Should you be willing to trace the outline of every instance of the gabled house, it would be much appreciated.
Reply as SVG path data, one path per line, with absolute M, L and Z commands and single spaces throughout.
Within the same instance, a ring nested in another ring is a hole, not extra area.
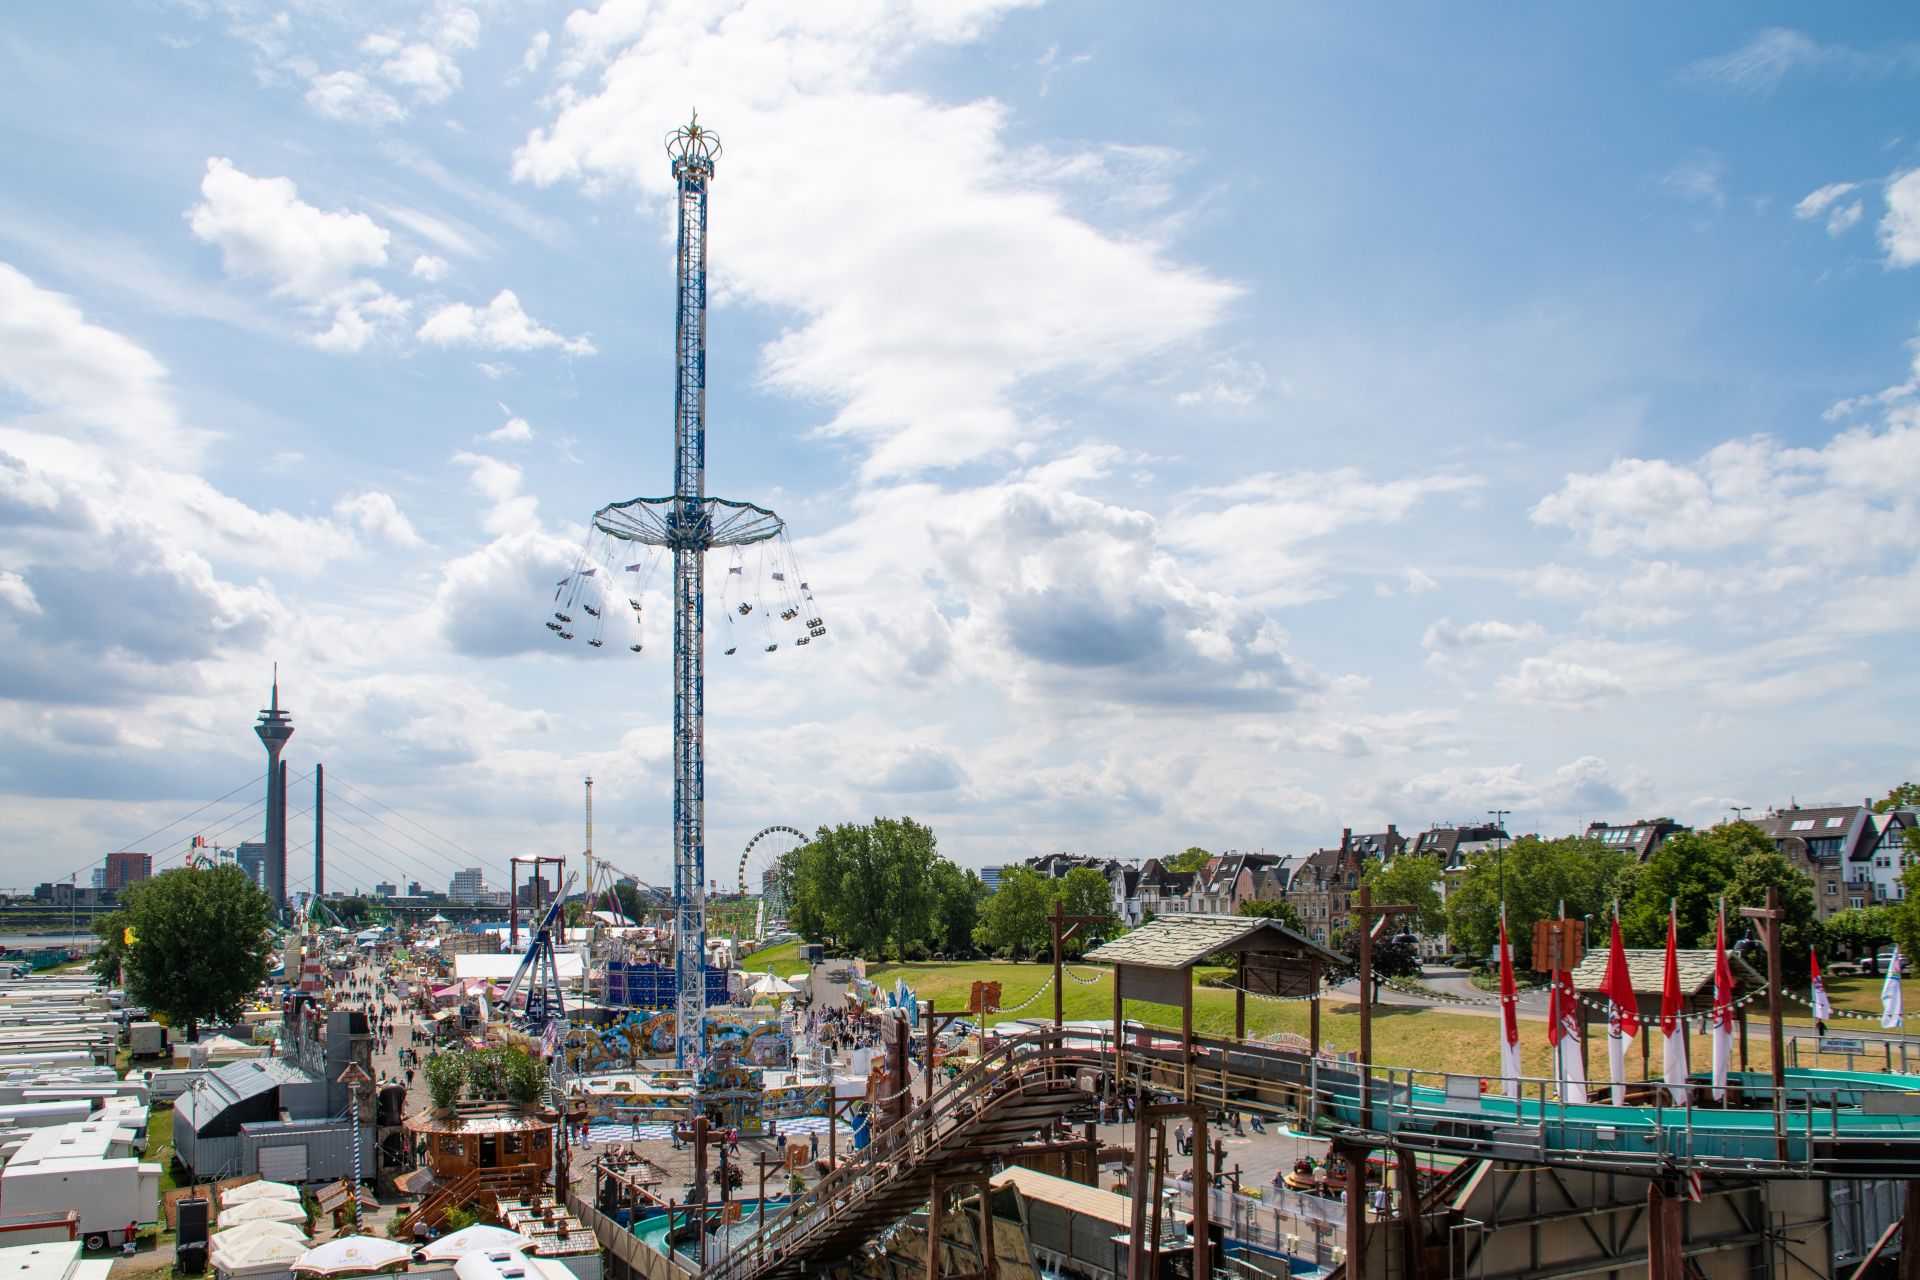
M 1814 882 L 1818 918 L 1822 920 L 1847 907 L 1871 905 L 1875 897 L 1871 879 L 1872 850 L 1881 838 L 1870 803 L 1855 805 L 1804 807 L 1794 805 L 1751 820 L 1789 862 L 1808 874 Z M 1848 884 L 1854 868 L 1864 861 L 1865 877 Z

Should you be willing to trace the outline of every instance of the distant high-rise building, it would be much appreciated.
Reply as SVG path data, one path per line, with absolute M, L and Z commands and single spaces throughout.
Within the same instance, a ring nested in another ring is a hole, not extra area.
M 249 842 L 241 843 L 234 851 L 234 863 L 246 873 L 256 886 L 264 889 L 264 870 L 267 859 L 267 846 L 265 842 Z
M 152 858 L 150 854 L 141 852 L 119 851 L 106 854 L 102 883 L 98 886 L 107 890 L 117 892 L 129 885 L 150 879 L 152 872 Z
M 285 776 L 280 759 L 283 748 L 295 731 L 290 714 L 279 709 L 276 665 L 270 708 L 260 712 L 255 730 L 268 755 L 265 843 L 267 854 L 260 877 L 263 889 L 268 893 L 276 913 L 284 909 L 286 900 L 286 835 Z
M 1004 867 L 997 865 L 984 867 L 980 871 L 980 878 L 989 893 L 996 892 L 1000 884 Z
M 518 905 L 529 908 L 550 902 L 553 896 L 553 887 L 546 877 L 538 876 L 518 886 Z
M 94 869 L 91 873 L 91 882 L 93 889 L 102 890 L 106 888 L 106 881 L 107 873 L 104 867 Z
M 484 872 L 481 868 L 469 868 L 455 873 L 450 882 L 447 896 L 452 901 L 458 903 L 473 903 L 479 901 L 486 892 Z
M 374 891 L 375 896 L 389 898 L 397 896 L 397 887 L 394 883 L 380 882 L 375 884 Z

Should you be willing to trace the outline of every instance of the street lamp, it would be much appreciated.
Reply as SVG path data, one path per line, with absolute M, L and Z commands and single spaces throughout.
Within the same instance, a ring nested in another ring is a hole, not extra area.
M 1507 842 L 1504 824 L 1511 811 L 1503 809 L 1488 810 L 1488 816 L 1493 817 L 1498 832 L 1496 852 L 1500 906 L 1504 908 L 1504 853 Z
M 1742 815 L 1746 812 L 1750 811 L 1753 806 L 1747 805 L 1729 805 L 1730 809 L 1734 816 L 1733 820 L 1736 824 L 1745 820 Z

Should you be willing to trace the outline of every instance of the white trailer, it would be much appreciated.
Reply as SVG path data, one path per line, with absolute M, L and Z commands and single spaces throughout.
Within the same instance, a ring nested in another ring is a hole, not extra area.
M 88 1250 L 102 1249 L 126 1242 L 129 1224 L 136 1228 L 157 1223 L 159 1215 L 159 1187 L 162 1165 L 131 1159 L 78 1159 L 46 1160 L 22 1167 L 9 1166 L 0 1173 L 0 1212 L 7 1215 L 38 1214 L 77 1210 L 81 1237 Z
M 162 1068 L 146 1070 L 140 1074 L 147 1086 L 149 1098 L 152 1102 L 172 1101 L 187 1092 L 196 1082 L 209 1074 L 207 1069 L 170 1069 Z

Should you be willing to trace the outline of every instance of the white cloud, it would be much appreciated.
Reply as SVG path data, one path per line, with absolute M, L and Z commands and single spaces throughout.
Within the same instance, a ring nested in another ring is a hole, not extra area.
M 1515 818 L 1509 830 L 1539 830 L 1546 833 L 1573 829 L 1579 819 L 1604 817 L 1646 801 L 1650 793 L 1644 772 L 1636 769 L 1618 773 L 1602 758 L 1587 754 L 1542 776 L 1532 778 L 1524 765 L 1454 766 L 1383 786 L 1376 794 L 1376 801 L 1390 812 L 1431 814 L 1454 821 L 1472 821 L 1495 807 L 1512 810 Z
M 1859 184 L 1852 182 L 1837 182 L 1822 187 L 1804 197 L 1795 207 L 1795 217 L 1801 220 L 1813 220 L 1825 216 L 1825 225 L 1829 234 L 1835 236 L 1841 235 L 1859 222 L 1864 212 L 1863 203 L 1857 200 L 1840 204 L 1841 199 L 1858 188 Z
M 1610 671 L 1578 663 L 1542 657 L 1524 659 L 1515 675 L 1500 679 L 1497 687 L 1502 696 L 1528 708 L 1550 710 L 1575 710 L 1591 707 L 1604 700 L 1628 692 L 1625 683 Z
M 338 499 L 332 509 L 335 517 L 394 547 L 409 548 L 423 545 L 422 541 L 391 495 L 375 491 L 365 491 Z
M 596 93 L 565 92 L 557 119 L 532 133 L 515 157 L 515 176 L 534 182 L 631 183 L 656 200 L 670 197 L 672 180 L 659 153 L 659 122 L 681 119 L 689 100 L 727 136 L 752 140 L 722 157 L 712 209 L 715 293 L 796 313 L 801 318 L 763 352 L 765 378 L 774 388 L 836 406 L 824 430 L 865 445 L 867 476 L 897 475 L 1003 453 L 1038 430 L 1024 385 L 1061 377 L 1114 378 L 1141 361 L 1191 346 L 1221 320 L 1239 288 L 1169 261 L 1152 238 L 1118 238 L 1071 216 L 1059 185 L 1034 176 L 1006 141 L 1010 112 L 992 99 L 950 107 L 893 87 L 888 74 L 916 50 L 974 37 L 1009 5 L 885 3 L 828 9 L 744 0 L 726 8 L 679 0 L 656 6 L 612 4 L 568 18 L 561 72 L 575 76 L 608 62 Z
M 1833 55 L 1807 35 L 1794 29 L 1774 27 L 1757 32 L 1744 46 L 1725 54 L 1701 59 L 1690 64 L 1682 71 L 1682 78 L 1716 88 L 1760 94 L 1770 93 L 1794 70 L 1827 62 Z
M 1423 637 L 1422 646 L 1431 649 L 1467 648 L 1516 643 L 1539 638 L 1544 632 L 1535 622 L 1511 623 L 1495 619 L 1478 620 L 1462 625 L 1455 625 L 1450 618 L 1442 617 L 1429 626 Z
M 550 33 L 543 30 L 535 33 L 531 39 L 523 57 L 521 65 L 523 71 L 530 73 L 537 69 L 547 57 L 551 41 Z
M 508 420 L 499 427 L 485 434 L 482 438 L 487 441 L 505 443 L 524 443 L 533 439 L 534 433 L 529 423 L 522 417 L 513 414 L 502 404 L 501 411 L 508 414 Z
M 530 351 L 556 347 L 571 355 L 592 355 L 597 349 L 586 335 L 570 339 L 531 320 L 512 291 L 503 289 L 484 309 L 463 303 L 450 304 L 430 314 L 416 334 L 422 340 L 443 347 L 463 346 L 496 351 Z
M 450 265 L 445 259 L 434 255 L 422 254 L 416 258 L 410 270 L 410 276 L 432 283 L 443 280 L 450 271 Z
M 315 113 L 327 119 L 372 126 L 387 124 L 404 118 L 405 112 L 391 94 L 373 84 L 362 74 L 347 69 L 312 76 L 305 100 Z
M 1888 266 L 1902 268 L 1920 264 L 1920 167 L 1894 176 L 1889 182 L 1885 191 L 1887 210 L 1879 226 L 1879 239 Z
M 317 344 L 329 350 L 359 350 L 383 325 L 403 319 L 408 305 L 360 273 L 387 265 L 390 234 L 362 212 L 324 211 L 299 199 L 296 185 L 286 178 L 255 178 L 237 169 L 229 159 L 210 157 L 201 186 L 203 200 L 188 211 L 189 225 L 197 238 L 220 249 L 227 273 L 264 280 L 275 294 L 294 300 L 310 315 L 332 318 L 329 328 L 314 337 Z
M 1658 178 L 1661 187 L 1687 202 L 1705 205 L 1717 210 L 1723 208 L 1727 200 L 1726 180 L 1727 164 L 1723 156 L 1703 151 L 1677 164 Z

